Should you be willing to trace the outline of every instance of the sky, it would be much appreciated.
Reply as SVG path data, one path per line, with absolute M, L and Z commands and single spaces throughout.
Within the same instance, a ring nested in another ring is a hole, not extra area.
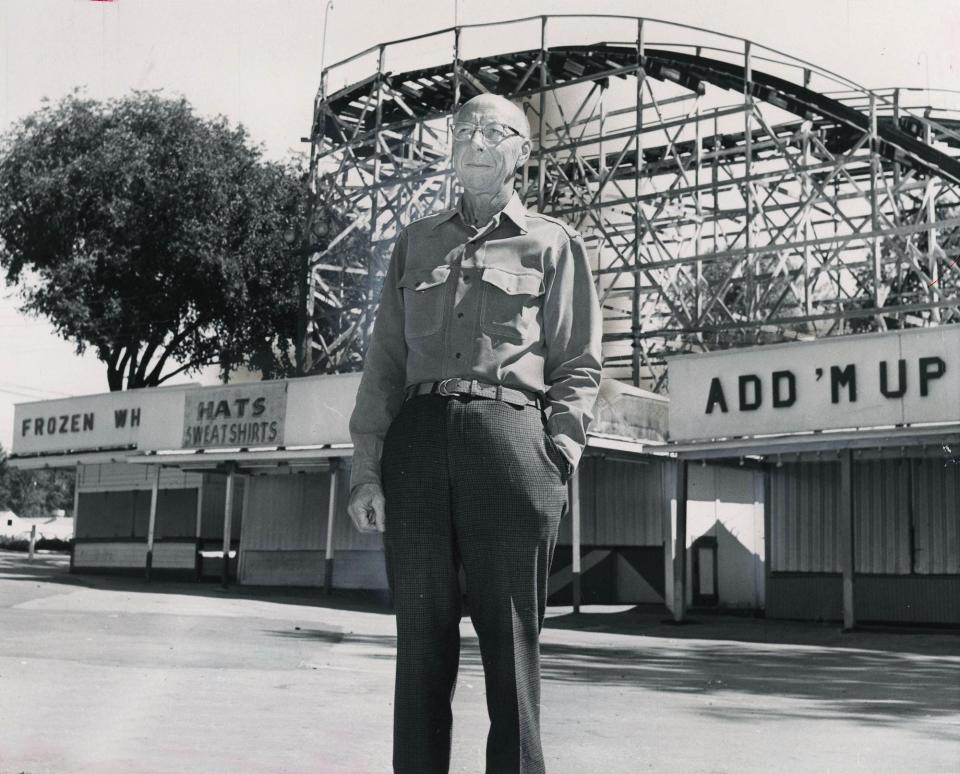
M 459 24 L 473 24 L 551 13 L 625 14 L 693 25 L 747 39 L 808 61 L 869 88 L 893 86 L 960 89 L 960 58 L 954 36 L 960 25 L 960 4 L 954 0 L 740 0 L 525 0 L 361 0 L 219 0 L 0 0 L 0 130 L 40 107 L 44 98 L 56 100 L 78 86 L 94 99 L 121 96 L 133 89 L 159 89 L 167 95 L 184 95 L 202 115 L 222 114 L 244 125 L 272 158 L 307 148 L 300 140 L 308 131 L 323 60 L 328 65 L 376 44 Z M 20 314 L 16 288 L 0 284 L 0 445 L 9 450 L 13 432 L 13 403 L 107 391 L 105 366 L 91 353 L 77 357 L 74 345 L 57 337 L 48 322 Z M 611 38 L 611 22 L 593 25 L 577 22 L 584 43 Z M 475 31 L 470 39 L 476 48 L 505 45 L 501 31 Z M 215 372 L 181 379 L 215 383 Z

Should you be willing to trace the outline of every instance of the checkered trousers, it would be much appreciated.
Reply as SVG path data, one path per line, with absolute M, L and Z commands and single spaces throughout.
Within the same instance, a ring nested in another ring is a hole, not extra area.
M 457 567 L 463 564 L 469 612 L 478 636 L 484 670 L 490 727 L 486 747 L 486 774 L 544 773 L 539 724 L 540 673 L 539 637 L 544 615 L 549 573 L 561 517 L 567 507 L 567 493 L 558 464 L 559 451 L 550 443 L 541 410 L 533 406 L 519 407 L 499 401 L 459 396 L 422 395 L 405 402 L 386 434 L 381 461 L 381 475 L 386 503 L 385 545 L 388 577 L 397 618 L 397 652 L 394 713 L 393 765 L 397 774 L 448 772 L 452 723 L 451 705 L 458 671 L 461 604 Z

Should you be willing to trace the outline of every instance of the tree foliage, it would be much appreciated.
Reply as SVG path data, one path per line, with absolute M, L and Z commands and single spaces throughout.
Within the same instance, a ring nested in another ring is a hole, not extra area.
M 37 517 L 48 516 L 58 508 L 72 514 L 75 479 L 73 471 L 55 469 L 30 471 L 13 468 L 7 463 L 5 451 L 0 446 L 0 510 L 10 510 L 22 517 Z
M 291 348 L 296 332 L 298 255 L 282 237 L 304 219 L 307 198 L 302 161 L 267 162 L 242 127 L 231 127 L 224 118 L 207 119 L 196 115 L 186 100 L 164 98 L 154 93 L 136 92 L 124 98 L 101 102 L 74 93 L 55 104 L 49 104 L 15 124 L 0 140 L 0 262 L 10 282 L 19 284 L 25 310 L 49 318 L 60 335 L 76 344 L 78 353 L 90 346 L 106 365 L 110 390 L 159 385 L 175 375 L 218 363 L 226 374 L 248 362 L 261 365 L 265 376 L 287 375 L 292 371 Z

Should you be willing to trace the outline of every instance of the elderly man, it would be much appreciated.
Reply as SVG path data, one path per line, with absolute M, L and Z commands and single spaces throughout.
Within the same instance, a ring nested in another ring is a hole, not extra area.
M 584 245 L 576 231 L 552 218 L 525 210 L 513 187 L 514 176 L 530 155 L 529 125 L 521 109 L 501 97 L 483 94 L 462 105 L 453 122 L 453 167 L 464 192 L 456 208 L 411 223 L 399 234 L 387 272 L 350 428 L 354 447 L 349 513 L 360 531 L 382 530 L 397 623 L 393 756 L 394 772 L 448 772 L 453 698 L 459 662 L 461 599 L 457 573 L 463 566 L 469 612 L 479 639 L 490 725 L 486 749 L 486 772 L 544 772 L 539 723 L 539 637 L 544 615 L 550 565 L 567 496 L 566 483 L 579 463 L 598 390 L 601 370 L 601 314 Z

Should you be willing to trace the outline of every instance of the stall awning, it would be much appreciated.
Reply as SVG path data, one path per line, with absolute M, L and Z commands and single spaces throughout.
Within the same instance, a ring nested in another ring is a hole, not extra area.
M 51 454 L 19 455 L 12 455 L 5 460 L 11 467 L 28 470 L 58 468 L 73 468 L 77 465 L 90 465 L 126 462 L 132 452 L 128 447 L 110 450 L 96 450 Z
M 913 449 L 928 447 L 932 456 L 943 456 L 943 448 L 951 449 L 954 455 L 960 453 L 960 423 L 813 432 L 800 434 L 719 439 L 693 442 L 668 443 L 658 451 L 671 452 L 688 459 L 708 459 L 755 456 L 763 457 L 790 454 L 821 453 L 847 449 L 871 450 L 899 454 L 901 447 Z
M 123 460 L 132 464 L 160 465 L 180 468 L 191 471 L 207 471 L 220 469 L 232 464 L 242 471 L 254 472 L 285 468 L 300 470 L 310 468 L 327 469 L 332 458 L 350 457 L 353 453 L 353 446 L 349 444 L 336 444 L 310 447 L 246 449 L 188 450 L 169 450 L 130 455 Z
M 647 454 L 662 451 L 666 445 L 663 441 L 642 441 L 626 438 L 603 436 L 599 436 L 588 433 L 587 440 L 587 445 L 590 450 L 596 449 L 616 451 L 638 454 Z

